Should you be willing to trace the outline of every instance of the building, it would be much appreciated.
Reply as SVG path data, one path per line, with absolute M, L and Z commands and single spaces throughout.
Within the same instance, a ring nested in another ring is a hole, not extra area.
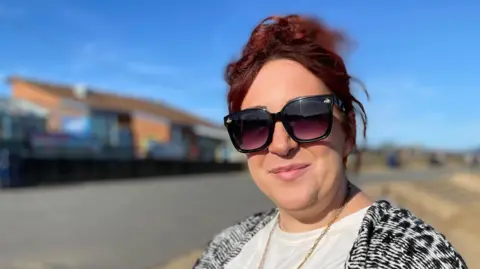
M 133 150 L 135 155 L 140 157 L 153 156 L 187 158 L 196 160 L 201 159 L 226 158 L 218 155 L 219 150 L 223 152 L 232 152 L 229 148 L 228 134 L 223 126 L 218 125 L 162 103 L 116 95 L 103 92 L 81 85 L 72 86 L 52 83 L 19 77 L 9 77 L 7 82 L 11 85 L 12 98 L 25 101 L 47 111 L 47 129 L 51 132 L 67 132 L 93 136 L 101 141 L 107 148 L 121 150 Z
M 45 130 L 46 116 L 48 115 L 48 111 L 39 106 L 25 100 L 19 100 L 8 98 L 0 98 L 0 138 L 4 140 L 22 140 L 30 132 L 41 132 Z
M 31 133 L 38 132 L 44 132 L 46 128 L 46 124 L 48 111 L 32 103 L 25 100 L 18 100 L 6 97 L 0 98 L 0 149 L 6 149 L 12 152 L 20 154 L 24 153 L 26 149 L 24 142 L 25 138 Z

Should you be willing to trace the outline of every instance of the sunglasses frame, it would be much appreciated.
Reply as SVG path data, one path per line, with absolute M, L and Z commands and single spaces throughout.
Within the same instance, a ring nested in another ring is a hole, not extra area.
M 288 135 L 297 143 L 307 143 L 316 142 L 325 139 L 330 135 L 333 123 L 333 107 L 334 105 L 343 112 L 345 112 L 345 107 L 342 101 L 332 94 L 324 94 L 326 95 L 303 96 L 291 100 L 285 104 L 281 111 L 274 113 L 269 112 L 266 108 L 251 108 L 231 113 L 224 117 L 224 124 L 229 134 L 230 139 L 235 149 L 241 153 L 252 153 L 265 150 L 272 142 L 276 121 L 281 121 Z M 326 131 L 322 136 L 312 139 L 300 139 L 295 136 L 293 129 L 284 118 L 286 107 L 292 104 L 305 100 L 309 100 L 310 99 L 320 99 L 323 103 L 328 105 L 328 110 L 329 124 Z M 260 147 L 250 150 L 242 149 L 235 141 L 233 131 L 231 126 L 233 122 L 232 118 L 236 118 L 240 115 L 247 112 L 251 112 L 253 111 L 260 111 L 267 114 L 269 117 L 269 132 L 265 143 Z

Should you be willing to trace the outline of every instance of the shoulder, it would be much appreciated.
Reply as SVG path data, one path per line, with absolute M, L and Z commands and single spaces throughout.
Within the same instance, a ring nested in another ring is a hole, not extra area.
M 370 262 L 375 261 L 377 265 L 385 264 L 392 268 L 467 268 L 465 262 L 445 236 L 437 231 L 431 226 L 427 224 L 408 210 L 394 206 L 386 201 L 378 201 L 370 207 L 364 219 L 357 243 L 357 247 L 361 248 L 368 244 L 368 248 L 364 258 Z
M 277 209 L 270 209 L 272 210 L 257 213 L 250 216 L 234 225 L 230 226 L 219 233 L 208 243 L 203 253 L 196 262 L 193 268 L 221 268 L 233 258 L 240 253 L 242 248 L 253 236 L 270 222 L 277 213 Z

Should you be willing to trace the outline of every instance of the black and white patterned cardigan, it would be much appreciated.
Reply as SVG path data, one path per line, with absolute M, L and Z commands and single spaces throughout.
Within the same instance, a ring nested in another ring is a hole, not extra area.
M 468 269 L 466 263 L 444 236 L 405 209 L 398 208 L 392 205 L 387 201 L 382 200 L 374 203 L 368 210 L 364 218 L 357 238 L 354 243 L 345 266 L 346 269 L 452 269 Z M 277 212 L 277 208 L 269 211 L 255 214 L 237 224 L 226 229 L 215 237 L 208 245 L 204 252 L 194 265 L 193 269 L 220 269 L 225 267 L 229 261 L 238 255 L 249 240 L 272 220 Z

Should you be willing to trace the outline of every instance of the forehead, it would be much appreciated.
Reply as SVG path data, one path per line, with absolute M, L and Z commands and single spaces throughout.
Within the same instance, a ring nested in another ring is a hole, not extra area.
M 259 106 L 265 106 L 269 111 L 276 112 L 280 111 L 287 102 L 298 97 L 331 93 L 323 82 L 319 79 L 307 69 L 297 62 L 290 60 L 283 59 L 269 62 L 262 67 L 248 91 L 242 104 L 242 109 Z

